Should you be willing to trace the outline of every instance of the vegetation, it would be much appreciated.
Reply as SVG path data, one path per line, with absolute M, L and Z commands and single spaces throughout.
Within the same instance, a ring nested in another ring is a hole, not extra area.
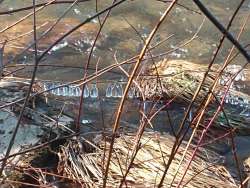
M 2 0 L 0 4 L 4 5 L 0 12 L 4 27 L 0 29 L 0 72 L 1 76 L 0 85 L 0 180 L 2 185 L 18 187 L 61 187 L 65 186 L 84 187 L 247 187 L 249 177 L 246 171 L 250 152 L 248 145 L 250 107 L 248 94 L 249 72 L 247 65 L 250 61 L 247 40 L 243 44 L 240 39 L 248 30 L 249 14 L 244 18 L 242 23 L 237 20 L 246 5 L 245 0 L 238 1 L 230 14 L 230 20 L 225 23 L 215 16 L 214 10 L 208 9 L 210 4 L 195 0 L 188 3 L 176 0 L 168 1 L 160 0 L 150 1 L 150 6 L 162 7 L 160 13 L 156 16 L 151 12 L 152 19 L 156 22 L 151 23 L 148 17 L 142 21 L 138 10 L 138 17 L 133 18 L 141 23 L 136 26 L 129 13 L 130 5 L 136 5 L 142 9 L 146 7 L 147 2 L 121 0 L 105 1 L 76 0 L 72 1 L 32 1 L 32 5 L 25 2 L 23 7 L 18 6 L 9 10 L 5 9 L 12 2 Z M 189 30 L 192 24 L 182 26 L 179 21 L 186 21 L 185 15 L 178 13 L 184 10 L 189 14 L 205 16 L 211 26 L 217 29 L 216 45 L 212 54 L 205 56 L 207 65 L 197 51 L 203 52 L 208 49 L 192 46 L 199 39 L 204 41 L 203 34 L 204 18 L 196 32 Z M 167 33 L 163 28 L 171 24 L 176 25 L 177 31 L 183 34 L 181 42 L 173 47 L 171 39 L 175 35 Z M 46 15 L 54 7 L 60 7 L 59 14 L 53 18 Z M 186 53 L 184 47 L 191 45 L 192 56 L 185 59 L 181 53 Z M 95 12 L 87 16 L 85 6 L 95 8 Z M 231 34 L 236 22 L 240 25 L 235 35 Z M 241 136 L 245 136 L 244 146 L 237 142 Z M 149 31 L 143 24 L 148 22 L 152 25 Z M 191 35 L 189 39 L 184 35 L 182 29 Z M 124 41 L 120 40 L 126 32 L 127 36 Z M 191 59 L 201 59 L 195 64 Z M 226 45 L 231 47 L 227 50 L 222 51 Z M 114 114 L 111 106 L 115 103 Z M 172 46 L 170 51 L 165 44 Z M 76 15 L 77 19 L 73 18 L 72 13 Z M 164 129 L 158 128 L 159 123 Z

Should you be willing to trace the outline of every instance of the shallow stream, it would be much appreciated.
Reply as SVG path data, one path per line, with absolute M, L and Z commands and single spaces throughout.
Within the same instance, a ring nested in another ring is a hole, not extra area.
M 113 10 L 104 27 L 93 53 L 88 74 L 95 74 L 95 70 L 99 70 L 108 66 L 116 63 L 114 56 L 121 62 L 138 54 L 143 46 L 143 42 L 155 25 L 168 4 L 159 1 L 147 0 L 136 0 L 126 2 Z M 215 50 L 221 35 L 215 27 L 206 19 L 199 12 L 198 8 L 193 4 L 191 0 L 181 0 L 178 2 L 186 7 L 177 5 L 173 10 L 152 41 L 152 46 L 169 37 L 169 39 L 158 47 L 150 52 L 154 55 L 164 54 L 154 60 L 157 61 L 164 58 L 175 59 L 183 59 L 200 63 L 205 64 L 209 63 Z M 68 82 L 82 78 L 90 49 L 99 26 L 98 19 L 94 19 L 85 26 L 52 48 L 49 54 L 41 61 L 37 76 L 38 79 L 63 82 Z M 116 111 L 120 96 L 121 88 L 124 88 L 124 84 L 117 86 L 117 83 L 126 81 L 126 77 L 118 67 L 102 75 L 88 84 L 89 89 L 89 93 L 84 100 L 84 109 L 82 115 L 82 123 L 88 125 L 101 128 L 111 124 Z M 96 13 L 96 8 L 95 1 L 79 3 L 72 8 L 55 28 L 50 32 L 49 37 L 37 43 L 40 53 L 56 40 L 57 38 L 70 29 Z M 5 56 L 6 66 L 21 66 L 33 63 L 32 52 L 27 52 L 21 53 L 24 48 L 31 44 L 32 38 L 32 34 L 21 38 L 7 43 Z M 240 1 L 224 0 L 211 1 L 205 0 L 203 2 L 223 24 L 227 24 L 237 6 Z M 40 36 L 56 19 L 62 15 L 69 5 L 67 4 L 62 4 L 58 5 L 52 5 L 44 9 L 37 14 L 38 32 Z M 165 130 L 171 128 L 166 124 L 171 124 L 171 119 L 176 123 L 183 115 L 185 107 L 170 107 L 169 110 L 161 111 L 158 116 L 154 119 L 152 126 L 157 130 Z M 131 99 L 127 101 L 121 121 L 137 124 L 141 116 L 138 109 L 143 109 L 143 105 L 140 101 Z M 29 19 L 12 29 L 0 34 L 0 43 L 6 38 L 14 38 L 32 29 L 32 18 Z M 250 11 L 250 0 L 246 0 L 235 20 L 230 31 L 236 36 Z M 6 0 L 1 3 L 0 12 L 31 5 L 31 1 L 14 0 Z M 30 10 L 4 16 L 0 15 L 1 23 L 0 30 L 13 23 L 19 18 L 32 11 Z M 215 63 L 222 63 L 232 45 L 226 41 Z M 244 45 L 248 44 L 248 40 L 250 37 L 250 24 L 246 24 L 245 29 L 239 41 Z M 18 76 L 29 76 L 32 71 L 32 66 L 26 66 L 24 70 L 14 73 Z M 186 46 L 182 46 L 173 52 L 175 48 L 191 39 L 193 35 L 197 32 L 203 22 L 203 25 L 196 38 Z M 105 8 L 113 2 L 109 0 L 101 0 L 98 5 L 98 10 Z M 245 62 L 243 56 L 239 56 L 231 63 L 243 66 Z M 78 104 L 75 104 L 69 108 L 76 116 Z M 75 95 L 79 95 L 79 91 L 75 90 L 70 94 Z M 130 71 L 130 65 L 125 65 L 124 68 Z M 98 88 L 98 93 L 93 90 L 93 86 Z M 148 60 L 143 64 L 150 64 L 152 60 Z M 249 83 L 241 83 L 247 87 Z M 45 2 L 41 0 L 36 2 L 39 3 Z M 103 19 L 104 15 L 99 16 Z

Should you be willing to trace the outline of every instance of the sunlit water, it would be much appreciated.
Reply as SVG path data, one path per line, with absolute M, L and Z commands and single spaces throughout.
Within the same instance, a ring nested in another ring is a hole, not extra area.
M 136 1 L 128 1 L 111 11 L 111 15 L 108 19 L 101 33 L 100 39 L 93 51 L 92 57 L 87 75 L 95 74 L 95 71 L 115 63 L 114 54 L 119 62 L 138 54 L 143 46 L 143 42 L 148 36 L 167 6 L 167 4 L 161 2 L 149 0 L 138 0 Z M 40 66 L 38 72 L 37 76 L 39 79 L 59 81 L 61 83 L 79 79 L 83 77 L 85 65 L 98 28 L 98 20 L 96 17 L 86 28 L 88 35 L 83 32 L 71 38 L 66 38 L 58 44 L 54 46 L 40 63 L 52 65 L 56 67 Z M 199 10 L 191 1 L 182 0 L 178 2 L 193 10 L 188 10 L 181 6 L 176 6 L 171 13 L 152 41 L 152 46 L 172 35 L 172 37 L 151 52 L 154 56 L 174 49 L 184 42 L 189 40 L 195 34 L 205 18 L 201 15 L 194 12 Z M 91 100 L 98 104 L 102 102 L 105 106 L 104 111 L 110 115 L 115 113 L 120 98 L 122 97 L 125 85 L 120 83 L 121 80 L 126 80 L 126 77 L 118 67 L 112 71 L 106 73 L 99 77 L 94 81 L 86 85 L 82 95 L 86 101 Z M 208 63 L 211 59 L 220 39 L 221 35 L 215 27 L 206 19 L 197 37 L 189 44 L 155 59 L 155 61 L 163 58 L 176 59 L 184 59 L 201 63 Z M 44 45 L 43 41 L 37 44 L 40 53 L 54 41 L 58 38 L 56 33 L 65 32 L 96 13 L 95 1 L 79 3 L 70 10 L 62 21 L 62 26 L 55 28 L 55 32 Z M 239 2 L 237 1 L 227 0 L 211 1 L 207 0 L 203 1 L 209 8 L 219 19 L 224 24 L 228 23 L 229 19 Z M 62 15 L 69 5 L 67 4 L 50 6 L 37 14 L 37 22 L 41 25 L 47 21 L 55 21 L 55 19 Z M 20 55 L 16 52 L 17 48 L 13 47 L 8 54 L 5 55 L 7 59 L 12 59 L 17 54 L 15 61 L 9 63 L 24 64 L 33 63 L 33 58 L 30 52 L 26 52 Z M 78 86 L 70 85 L 49 91 L 53 94 L 60 96 L 79 97 L 82 91 Z M 250 0 L 247 0 L 235 20 L 232 27 L 231 32 L 235 35 L 239 32 L 240 28 L 250 9 Z M 0 10 L 10 10 L 29 5 L 31 5 L 31 1 L 18 1 L 5 0 L 1 5 Z M 32 10 L 13 14 L 6 16 L 1 16 L 2 23 L 0 29 L 2 29 L 14 22 L 21 16 L 23 16 Z M 225 102 L 235 106 L 240 105 L 244 106 L 248 109 L 248 101 L 239 100 L 227 95 Z M 222 50 L 215 61 L 220 64 L 225 58 L 231 45 L 227 40 Z M 234 73 L 245 61 L 243 57 L 239 56 L 234 61 L 230 71 Z M 250 37 L 250 27 L 247 25 L 243 34 L 240 40 L 245 45 Z M 128 99 L 138 99 L 139 93 L 134 86 L 128 91 Z M 110 0 L 102 0 L 97 7 L 100 10 L 108 6 L 113 2 Z M 94 121 L 96 120 L 95 116 L 101 112 L 93 111 L 93 115 L 86 116 L 83 112 L 83 119 Z M 17 75 L 26 76 L 32 72 L 32 67 L 27 67 L 24 71 L 20 71 Z M 246 75 L 242 72 L 234 79 L 237 81 L 244 81 Z M 29 44 L 23 44 L 21 39 L 15 42 L 10 44 L 14 46 L 27 46 Z M 57 86 L 48 84 L 44 86 L 44 89 L 50 89 Z M 131 109 L 138 110 L 138 103 L 136 101 Z M 85 110 L 91 114 L 91 108 L 87 106 Z M 122 67 L 129 71 L 130 64 Z M 16 35 L 20 35 L 22 31 L 15 31 Z M 32 18 L 29 18 L 29 24 L 32 25 Z M 57 67 L 54 65 L 65 66 L 63 67 Z M 102 20 L 105 15 L 101 15 Z M 148 64 L 153 63 L 148 60 Z M 221 82 L 227 82 L 222 79 Z M 142 115 L 137 113 L 138 117 Z M 139 118 L 131 117 L 138 120 Z

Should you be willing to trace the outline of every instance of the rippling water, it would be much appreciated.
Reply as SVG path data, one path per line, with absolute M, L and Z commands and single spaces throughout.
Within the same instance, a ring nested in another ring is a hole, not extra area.
M 143 45 L 143 40 L 147 37 L 166 7 L 165 3 L 149 0 L 141 0 L 139 1 L 129 1 L 113 10 L 103 29 L 99 40 L 94 50 L 88 74 L 95 74 L 95 71 L 115 63 L 114 54 L 116 54 L 118 62 L 137 55 Z M 70 81 L 82 78 L 88 55 L 98 27 L 98 19 L 95 19 L 82 30 L 84 32 L 76 34 L 61 41 L 58 45 L 54 46 L 46 57 L 40 64 L 54 65 L 54 67 L 46 66 L 39 67 L 38 78 L 48 80 L 52 80 L 62 82 Z M 156 35 L 152 42 L 152 46 L 170 36 L 170 39 L 152 51 L 153 56 L 159 54 L 175 49 L 182 43 L 189 40 L 199 28 L 203 21 L 204 17 L 194 11 L 199 11 L 191 1 L 183 0 L 178 2 L 188 7 L 189 10 L 181 6 L 176 6 L 171 13 L 164 24 Z M 184 46 L 161 57 L 155 60 L 165 57 L 171 59 L 184 59 L 194 61 L 200 63 L 207 63 L 210 61 L 221 35 L 213 25 L 206 19 L 197 38 L 188 45 Z M 110 114 L 114 113 L 117 106 L 106 98 L 113 99 L 122 97 L 124 86 L 116 82 L 122 79 L 126 80 L 126 76 L 118 68 L 110 72 L 104 74 L 97 79 L 95 83 L 104 82 L 107 80 L 113 80 L 114 82 L 103 84 L 96 84 L 92 83 L 87 86 L 84 91 L 84 98 L 97 98 L 105 95 L 107 104 L 106 109 Z M 62 21 L 63 24 L 55 28 L 55 32 L 44 42 L 38 43 L 39 49 L 42 53 L 43 49 L 57 39 L 56 33 L 65 32 L 87 18 L 95 14 L 95 1 L 76 4 Z M 233 12 L 239 2 L 230 0 L 224 0 L 212 1 L 207 0 L 203 1 L 222 23 L 226 24 Z M 61 15 L 69 5 L 63 4 L 50 6 L 39 13 L 37 18 L 40 25 L 53 21 Z M 240 28 L 250 9 L 250 0 L 246 0 L 243 7 L 232 26 L 231 32 L 235 35 L 239 32 Z M 80 87 L 69 86 L 50 91 L 55 95 L 70 96 L 79 96 L 81 91 Z M 6 0 L 1 4 L 0 11 L 6 10 L 10 10 L 29 5 L 31 5 L 31 2 L 18 0 L 14 1 L 10 0 Z M 32 10 L 1 17 L 2 22 L 0 28 L 1 30 Z M 21 64 L 34 63 L 30 52 L 18 56 L 14 63 Z M 231 44 L 226 42 L 217 59 L 217 63 L 221 63 L 227 54 Z M 245 45 L 250 37 L 250 27 L 247 25 L 243 34 L 240 40 Z M 235 67 L 231 67 L 231 71 L 236 72 L 238 64 L 242 66 L 244 62 L 244 58 L 238 56 L 233 63 Z M 112 0 L 103 0 L 99 2 L 98 9 L 100 10 L 111 4 Z M 138 94 L 135 88 L 131 88 L 128 94 L 128 98 L 135 98 Z M 234 105 L 241 103 L 240 99 L 233 99 L 228 96 L 225 100 Z M 18 49 L 12 46 L 6 58 L 11 59 Z M 235 79 L 239 81 L 244 81 L 246 75 L 242 71 Z M 14 36 L 20 35 L 25 23 L 22 27 L 10 33 Z M 24 71 L 19 72 L 19 75 L 27 75 L 31 73 L 31 69 L 27 67 Z M 21 39 L 10 45 L 14 46 L 20 46 L 24 45 Z M 32 18 L 27 22 L 27 26 L 32 24 Z M 124 66 L 128 71 L 130 66 Z M 149 61 L 146 63 L 153 63 Z

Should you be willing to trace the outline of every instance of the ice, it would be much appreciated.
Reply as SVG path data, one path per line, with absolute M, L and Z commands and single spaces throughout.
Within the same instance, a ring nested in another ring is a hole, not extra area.
M 93 98 L 97 98 L 98 96 L 98 89 L 96 84 L 93 84 L 93 85 L 90 91 L 90 97 Z
M 106 97 L 108 98 L 112 97 L 112 92 L 113 88 L 112 84 L 108 84 L 107 88 L 106 89 Z
M 84 99 L 85 98 L 89 97 L 90 91 L 89 93 L 89 89 L 87 85 L 85 85 L 83 95 Z
M 233 64 L 234 65 L 228 65 L 225 70 L 227 70 L 225 71 L 233 75 L 237 74 L 235 77 L 235 81 L 240 81 L 240 80 L 244 81 L 246 80 L 244 68 L 243 70 L 241 65 L 237 65 Z
M 123 95 L 123 89 L 121 84 L 119 83 L 118 82 L 115 86 L 117 91 L 117 97 L 122 97 Z

